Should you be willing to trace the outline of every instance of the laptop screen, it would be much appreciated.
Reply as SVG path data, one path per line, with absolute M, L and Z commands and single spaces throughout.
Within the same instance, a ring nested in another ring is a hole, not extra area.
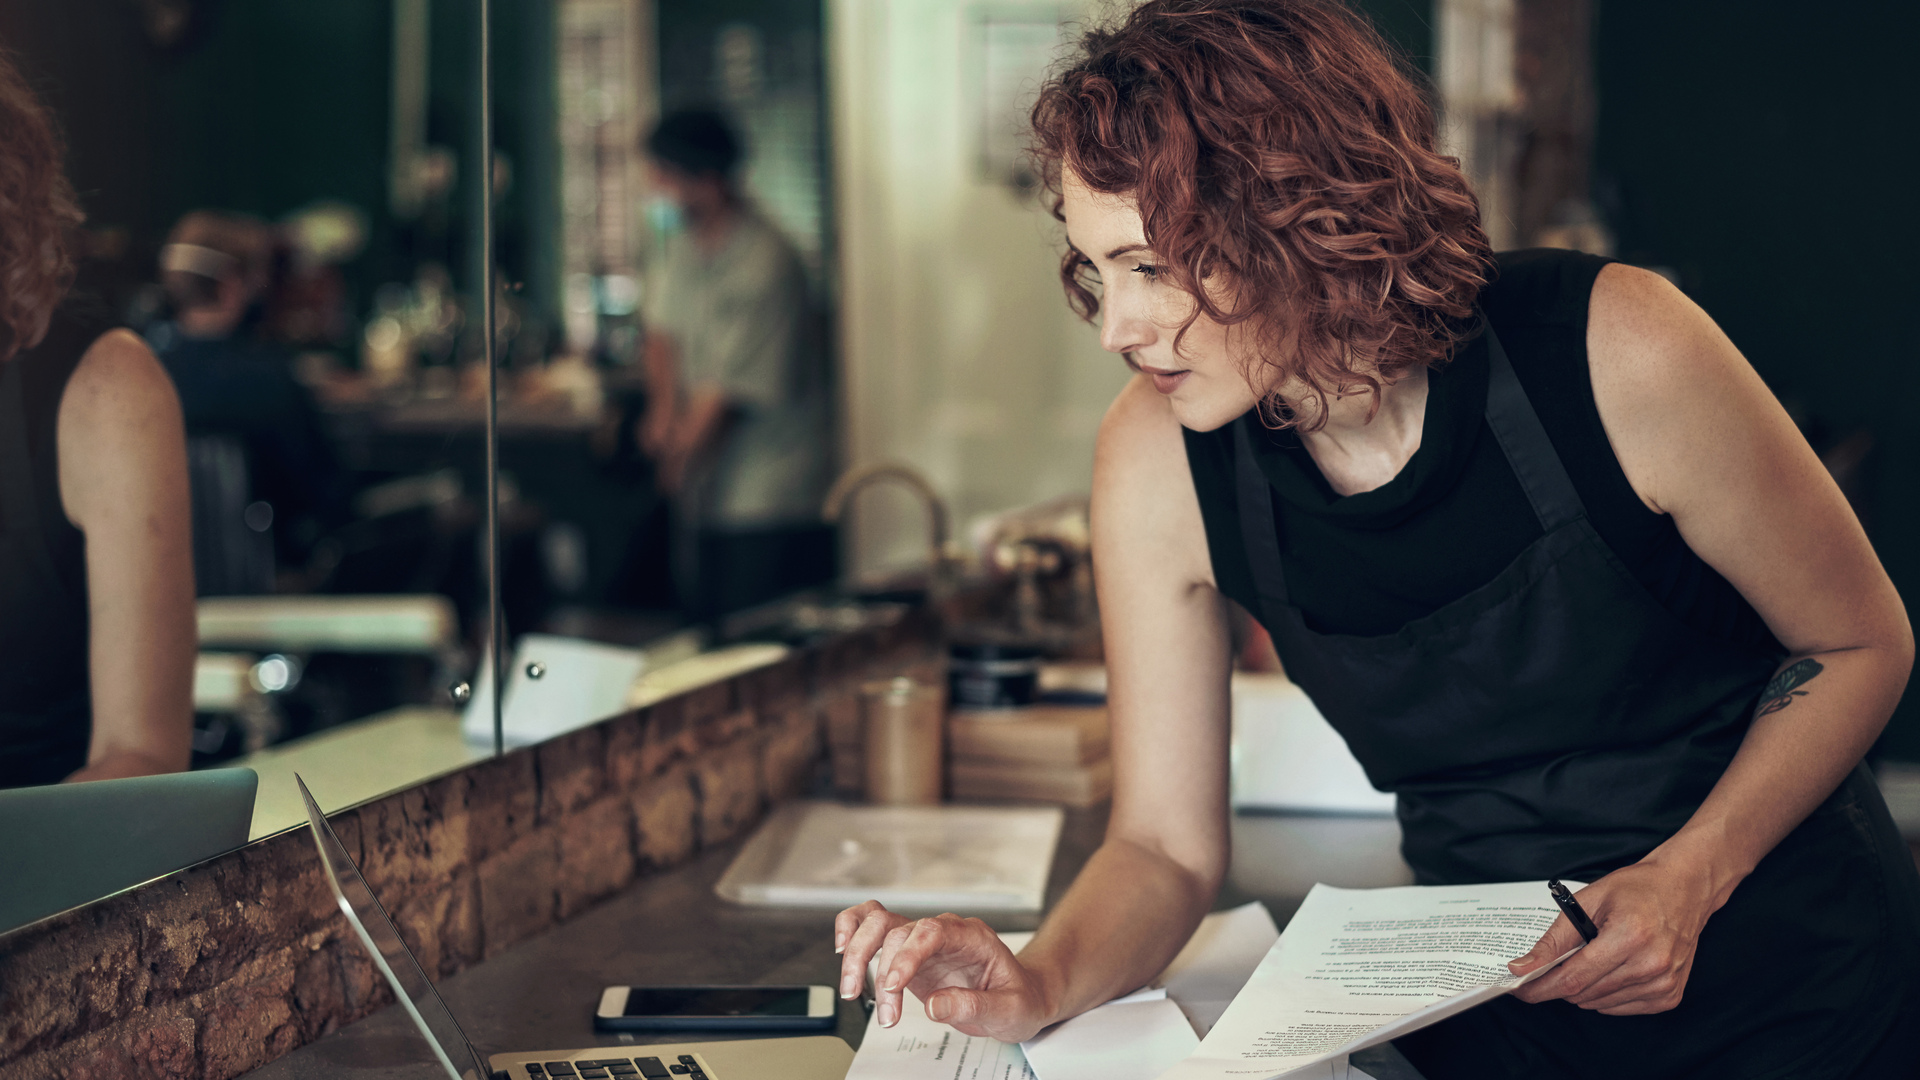
M 346 850 L 333 831 L 301 778 L 296 776 L 328 882 L 341 909 L 413 1022 L 420 1028 L 435 1056 L 453 1080 L 488 1080 L 490 1074 L 483 1059 L 469 1041 Z M 454 1060 L 464 1057 L 467 1065 L 458 1068 Z

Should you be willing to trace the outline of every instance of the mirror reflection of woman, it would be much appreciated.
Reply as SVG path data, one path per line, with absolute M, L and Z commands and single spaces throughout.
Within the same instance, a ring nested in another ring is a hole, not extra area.
M 876 955 L 880 1023 L 914 1006 L 966 1032 L 1014 1041 L 1151 981 L 1215 901 L 1229 858 L 1227 598 L 1261 619 L 1285 664 L 1382 788 L 1396 791 L 1406 859 L 1422 884 L 1574 878 L 1599 938 L 1528 987 L 1398 1042 L 1427 1077 L 1906 1076 L 1920 1050 L 1920 878 L 1862 761 L 1904 688 L 1914 652 L 1905 611 L 1846 502 L 1759 378 L 1709 316 L 1655 274 L 1569 251 L 1491 253 L 1458 163 L 1435 153 L 1431 109 L 1376 36 L 1336 5 L 1305 0 L 1152 0 L 1084 40 L 1084 53 L 1042 90 L 1035 135 L 1071 248 L 1062 269 L 1070 298 L 1137 374 L 1111 407 L 1097 443 L 1092 519 L 1113 721 L 1115 792 L 1106 842 L 1017 958 L 976 919 L 906 919 L 869 902 L 838 916 L 844 994 L 857 994 Z M 1564 917 L 1512 969 L 1522 974 L 1580 944 Z
M 180 408 L 168 377 L 144 342 L 127 330 L 110 330 L 67 293 L 74 273 L 69 240 L 82 217 L 61 166 L 61 147 L 49 117 L 4 53 L 0 53 L 0 788 L 182 771 L 189 765 L 196 635 L 185 448 Z

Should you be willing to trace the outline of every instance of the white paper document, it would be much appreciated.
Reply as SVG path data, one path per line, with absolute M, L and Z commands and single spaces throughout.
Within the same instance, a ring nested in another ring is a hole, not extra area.
M 881 1029 L 872 1018 L 848 1080 L 1026 1080 L 1152 1080 L 1194 1052 L 1204 1031 L 1245 983 L 1279 935 L 1264 906 L 1252 903 L 1233 910 L 1209 915 L 1155 985 L 1113 1001 L 1046 1030 L 1019 1047 L 970 1037 L 926 1018 L 923 1005 L 909 993 L 903 1001 L 902 1017 L 893 1029 Z M 1016 953 L 1032 939 L 1031 932 L 1010 932 L 999 935 Z M 1324 1073 L 1329 1080 L 1347 1080 L 1343 1061 L 1338 1070 Z M 1206 1016 L 1205 1026 L 1191 1018 Z
M 1231 910 L 1208 915 L 1157 982 L 1183 1011 L 1199 1036 L 1205 1037 L 1281 935 L 1266 908 L 1256 901 Z
M 965 1035 L 948 1026 L 928 1019 L 922 1007 L 909 996 L 894 1028 L 881 1028 L 876 1010 L 871 1016 L 864 1036 L 846 1080 L 1037 1080 L 1020 1046 L 986 1038 Z
M 1218 1080 L 1224 1078 L 1322 1077 L 1329 1066 L 1343 1069 L 1346 1055 L 1417 1029 L 1508 992 L 1550 969 L 1551 964 L 1524 977 L 1512 977 L 1505 964 L 1528 951 L 1559 913 L 1543 881 L 1481 885 L 1348 890 L 1316 885 L 1294 918 L 1192 1056 L 1163 1074 L 1162 1080 Z

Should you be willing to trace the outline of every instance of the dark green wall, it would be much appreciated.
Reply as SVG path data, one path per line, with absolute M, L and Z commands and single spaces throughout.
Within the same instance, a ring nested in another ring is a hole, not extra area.
M 1783 0 L 1600 0 L 1595 54 L 1600 107 L 1595 186 L 1627 260 L 1676 269 L 1683 288 L 1719 322 L 1820 444 L 1864 428 L 1878 441 L 1860 492 L 1869 533 L 1913 611 L 1920 592 L 1920 447 L 1914 417 L 1920 410 L 1911 280 L 1913 253 L 1920 248 L 1920 216 L 1914 212 L 1913 117 L 1917 101 L 1910 52 L 1920 33 L 1920 5 L 1844 0 L 1812 7 Z M 1910 693 L 1886 741 L 1889 753 L 1920 761 L 1920 695 Z
M 1430 75 L 1433 69 L 1433 0 L 1351 0 L 1352 6 L 1364 14 L 1385 37 L 1411 60 Z
M 375 213 L 384 207 L 391 14 L 384 0 L 314 3 L 303 0 L 246 0 L 225 5 L 213 31 L 201 46 L 160 65 L 155 87 L 160 133 L 158 181 L 164 217 L 199 206 L 216 206 L 276 218 L 320 196 L 338 198 Z
M 122 0 L 0 3 L 0 36 L 60 117 L 70 143 L 69 168 L 95 227 L 126 228 L 131 238 L 128 273 L 149 277 L 152 255 L 171 223 L 190 208 L 225 208 L 275 218 L 319 198 L 343 199 L 367 212 L 372 226 L 370 249 L 347 271 L 361 315 L 372 287 L 409 276 L 416 257 L 444 261 L 463 279 L 474 167 L 476 0 L 432 0 L 429 139 L 461 153 L 461 188 L 443 221 L 401 224 L 387 215 L 387 156 L 392 0 L 203 0 L 204 26 L 186 44 L 168 51 L 149 42 L 138 20 L 139 5 Z M 553 137 L 552 0 L 494 0 L 497 145 L 513 160 L 515 185 L 500 208 L 500 249 L 509 274 L 546 302 L 556 293 L 551 254 L 532 238 L 553 237 L 557 202 Z

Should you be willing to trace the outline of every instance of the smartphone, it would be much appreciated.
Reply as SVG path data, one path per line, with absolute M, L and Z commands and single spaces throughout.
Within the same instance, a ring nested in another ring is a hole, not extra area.
M 611 986 L 604 989 L 595 1018 L 596 1027 L 603 1030 L 828 1030 L 835 1025 L 837 999 L 832 987 L 821 985 L 710 986 Z

